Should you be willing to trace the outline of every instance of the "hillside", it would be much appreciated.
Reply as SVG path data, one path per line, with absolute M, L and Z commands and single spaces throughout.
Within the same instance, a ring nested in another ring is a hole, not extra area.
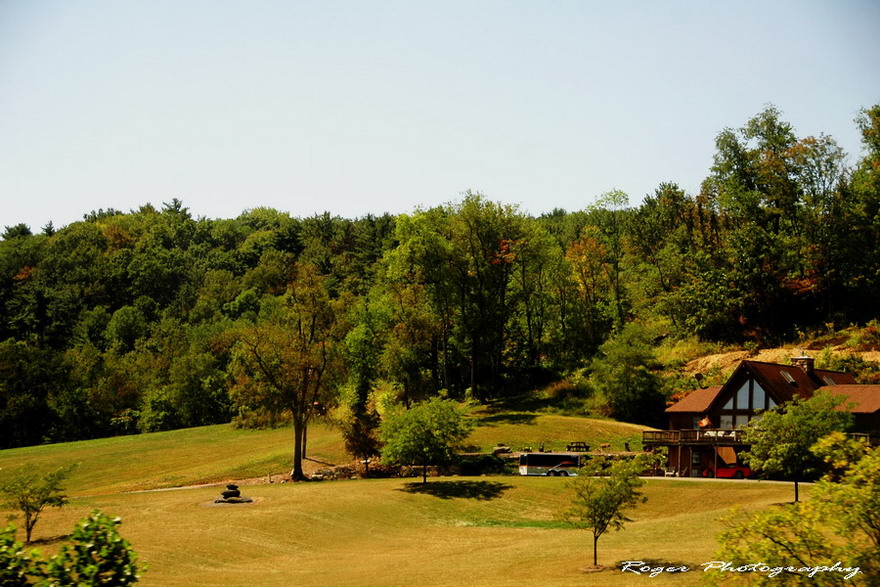
M 512 585 L 520 583 L 566 585 L 698 585 L 701 572 L 653 578 L 622 575 L 616 568 L 585 574 L 582 569 L 589 564 L 590 541 L 586 532 L 569 527 L 560 517 L 570 501 L 571 486 L 563 479 L 510 476 L 432 478 L 425 487 L 406 478 L 302 483 L 266 483 L 268 471 L 284 471 L 289 465 L 290 429 L 254 431 L 219 425 L 177 431 L 0 451 L 0 477 L 22 463 L 48 467 L 69 462 L 81 463 L 69 482 L 70 504 L 61 510 L 46 510 L 35 531 L 36 545 L 47 555 L 55 552 L 73 524 L 95 509 L 123 519 L 121 531 L 148 567 L 142 585 L 408 585 L 415 581 L 425 585 Z M 791 490 L 786 484 L 705 480 L 651 479 L 644 490 L 649 501 L 634 512 L 625 532 L 607 534 L 600 543 L 600 562 L 612 567 L 622 560 L 660 560 L 697 567 L 715 554 L 714 536 L 723 528 L 719 518 L 735 505 L 758 509 L 788 499 Z M 516 447 L 543 442 L 553 449 L 573 439 L 619 444 L 639 435 L 640 427 L 606 420 L 520 412 L 476 413 L 479 424 L 469 441 L 483 450 L 501 441 Z M 315 425 L 310 436 L 311 467 L 346 460 L 337 430 Z M 241 488 L 252 504 L 234 506 L 213 504 L 220 487 L 190 485 L 263 475 Z
M 738 350 L 709 354 L 689 361 L 683 369 L 685 373 L 692 375 L 697 373 L 728 372 L 732 371 L 741 360 L 748 360 L 786 364 L 791 358 L 805 353 L 811 356 L 817 357 L 827 350 L 836 355 L 853 356 L 865 361 L 880 363 L 880 350 L 854 350 L 850 345 L 842 344 L 828 345 L 819 340 L 798 345 L 788 345 L 780 347 L 762 349 L 754 351 L 744 350 Z
M 79 466 L 68 487 L 72 495 L 92 495 L 176 487 L 254 478 L 256 482 L 280 481 L 291 468 L 292 432 L 288 427 L 268 430 L 237 429 L 229 425 L 214 425 L 173 431 L 4 450 L 0 452 L 0 479 L 23 463 L 48 468 L 76 462 Z M 474 415 L 477 426 L 466 442 L 469 450 L 489 452 L 497 444 L 504 443 L 515 449 L 544 446 L 548 449 L 562 449 L 572 440 L 585 441 L 596 446 L 607 442 L 615 450 L 622 450 L 626 441 L 634 444 L 640 440 L 642 427 L 608 420 L 518 412 L 479 412 Z M 327 425 L 317 424 L 310 428 L 306 465 L 307 473 L 334 466 L 352 464 L 352 459 L 345 451 L 339 430 Z

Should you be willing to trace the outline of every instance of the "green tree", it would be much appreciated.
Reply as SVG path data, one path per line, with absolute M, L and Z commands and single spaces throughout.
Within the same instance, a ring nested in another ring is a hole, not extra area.
M 869 449 L 864 443 L 848 440 L 840 433 L 832 433 L 813 445 L 812 452 L 834 468 L 835 472 L 815 484 L 810 501 L 772 507 L 768 510 L 746 515 L 735 514 L 724 521 L 728 528 L 717 537 L 721 546 L 716 559 L 730 562 L 735 567 L 761 562 L 768 568 L 813 568 L 826 569 L 810 575 L 810 571 L 790 571 L 774 573 L 732 573 L 714 572 L 710 577 L 715 584 L 832 586 L 845 585 L 880 585 L 880 461 L 880 448 Z M 843 571 L 827 570 L 837 562 Z
M 137 557 L 129 541 L 122 538 L 117 530 L 121 522 L 120 518 L 112 518 L 98 511 L 94 511 L 88 518 L 77 523 L 69 541 L 61 547 L 60 553 L 49 560 L 46 570 L 49 585 L 120 586 L 135 584 L 139 579 Z
M 347 452 L 365 464 L 365 476 L 369 476 L 369 463 L 372 458 L 380 455 L 382 445 L 378 435 L 380 419 L 375 411 L 365 410 L 340 423 L 342 434 Z
M 69 465 L 46 473 L 42 473 L 30 466 L 22 467 L 9 479 L 0 486 L 0 492 L 5 498 L 4 505 L 22 513 L 26 537 L 26 543 L 30 543 L 33 529 L 44 509 L 48 506 L 59 508 L 68 503 L 62 486 L 77 465 Z
M 305 480 L 305 475 L 302 468 L 308 423 L 315 414 L 315 405 L 329 405 L 333 400 L 333 384 L 343 369 L 339 346 L 344 334 L 344 321 L 338 318 L 344 314 L 345 300 L 331 300 L 322 278 L 312 265 L 302 264 L 297 267 L 296 280 L 290 284 L 287 291 L 257 324 L 242 328 L 234 354 L 232 369 L 236 379 L 231 396 L 240 409 L 255 409 L 274 414 L 290 413 L 293 421 L 294 440 L 292 480 Z
M 646 483 L 638 476 L 644 471 L 652 467 L 654 456 L 647 454 L 642 454 L 631 460 L 619 460 L 609 464 L 605 458 L 592 459 L 586 466 L 581 468 L 576 478 L 571 481 L 574 492 L 572 505 L 564 514 L 565 519 L 578 527 L 591 530 L 593 537 L 593 565 L 598 566 L 597 547 L 600 537 L 610 530 L 621 530 L 630 519 L 626 517 L 626 512 L 647 500 L 637 489 Z
M 795 503 L 799 500 L 799 482 L 817 474 L 821 470 L 822 460 L 809 450 L 820 438 L 834 431 L 845 431 L 851 423 L 851 414 L 837 409 L 843 400 L 824 393 L 818 393 L 806 401 L 798 397 L 767 412 L 744 427 L 743 441 L 750 447 L 743 455 L 743 461 L 756 471 L 784 476 L 794 481 Z
M 650 424 L 658 424 L 665 408 L 665 395 L 662 389 L 662 380 L 653 370 L 657 365 L 650 344 L 650 339 L 643 326 L 637 323 L 628 323 L 619 334 L 604 343 L 600 348 L 602 355 L 594 361 L 590 378 L 598 391 L 602 394 L 610 409 L 610 415 L 622 421 Z
M 465 411 L 454 400 L 435 398 L 415 405 L 411 408 L 386 415 L 381 427 L 380 437 L 384 444 L 381 451 L 383 463 L 406 465 L 414 464 L 422 467 L 423 484 L 427 482 L 427 466 L 432 465 L 440 465 L 450 462 L 454 457 L 456 448 L 467 436 L 472 428 L 471 422 L 467 420 Z

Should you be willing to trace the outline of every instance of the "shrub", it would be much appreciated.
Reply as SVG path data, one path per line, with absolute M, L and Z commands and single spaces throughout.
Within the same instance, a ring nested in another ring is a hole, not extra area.
M 132 549 L 130 543 L 119 535 L 117 528 L 122 522 L 119 518 L 113 519 L 96 510 L 92 515 L 78 523 L 73 532 L 69 543 L 62 546 L 60 553 L 50 559 L 46 569 L 49 585 L 101 585 L 114 586 L 129 585 L 138 581 L 139 577 L 136 562 L 137 556 Z
M 0 531 L 0 586 L 7 587 L 14 587 L 25 586 L 29 584 L 28 577 L 32 572 L 37 562 L 33 557 L 24 551 L 23 544 L 15 539 L 15 526 L 9 526 Z

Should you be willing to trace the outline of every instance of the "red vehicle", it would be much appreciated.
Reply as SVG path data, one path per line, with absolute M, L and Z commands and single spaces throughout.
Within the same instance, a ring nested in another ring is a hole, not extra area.
M 736 464 L 724 464 L 718 466 L 717 469 L 709 468 L 704 469 L 702 476 L 710 478 L 714 477 L 721 478 L 728 478 L 741 479 L 754 477 L 754 474 L 750 468 L 744 465 Z

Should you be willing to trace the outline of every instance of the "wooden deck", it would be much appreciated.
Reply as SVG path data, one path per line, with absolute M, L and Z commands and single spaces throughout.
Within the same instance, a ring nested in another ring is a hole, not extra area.
M 651 431 L 643 431 L 642 444 L 647 447 L 659 445 L 667 446 L 694 445 L 741 446 L 747 446 L 743 439 L 743 431 L 735 429 L 685 429 L 681 430 Z M 880 446 L 880 435 L 857 433 L 851 433 L 846 436 L 853 439 L 866 442 L 872 446 Z
M 683 429 L 685 430 L 644 431 L 642 442 L 644 446 L 659 445 L 669 446 L 682 445 L 721 445 L 725 446 L 746 445 L 742 440 L 742 430 L 726 429 Z

